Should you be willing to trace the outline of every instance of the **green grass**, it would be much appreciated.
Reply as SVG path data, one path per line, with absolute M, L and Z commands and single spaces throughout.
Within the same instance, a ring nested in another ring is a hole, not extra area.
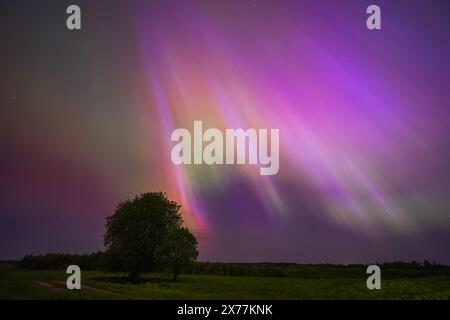
M 1 266 L 0 271 L 0 299 L 450 299 L 450 275 L 430 272 L 427 274 L 406 272 L 382 273 L 382 290 L 367 290 L 366 285 L 366 275 L 364 270 L 347 268 L 339 269 L 306 269 L 305 277 L 254 277 L 210 275 L 181 275 L 179 281 L 175 283 L 164 280 L 161 275 L 146 275 L 147 283 L 134 285 L 110 280 L 123 275 L 93 271 L 82 271 L 82 285 L 90 286 L 108 292 L 98 292 L 86 289 L 78 290 L 68 290 L 61 286 L 57 288 L 48 288 L 34 282 L 41 281 L 51 283 L 55 281 L 66 281 L 67 276 L 64 270 L 34 271 L 16 269 L 12 266 Z

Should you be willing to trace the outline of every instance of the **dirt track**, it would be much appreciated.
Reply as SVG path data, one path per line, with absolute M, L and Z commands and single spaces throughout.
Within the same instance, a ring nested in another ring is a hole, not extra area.
M 53 281 L 35 281 L 35 283 L 50 289 L 61 290 L 67 289 L 66 284 L 64 281 L 55 281 L 51 280 Z M 112 295 L 124 297 L 131 297 L 126 295 L 118 293 L 93 287 L 84 285 L 83 286 L 82 284 L 81 289 L 85 289 L 93 291 L 99 293 Z

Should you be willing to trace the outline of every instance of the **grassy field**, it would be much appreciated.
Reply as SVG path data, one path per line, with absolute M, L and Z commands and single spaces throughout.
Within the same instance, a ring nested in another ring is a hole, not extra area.
M 310 267 L 305 273 L 305 277 L 259 277 L 204 275 L 181 275 L 179 281 L 175 283 L 168 281 L 161 275 L 145 275 L 146 283 L 134 285 L 125 282 L 122 274 L 115 274 L 96 271 L 82 271 L 82 290 L 69 290 L 65 288 L 66 275 L 64 270 L 34 271 L 16 269 L 11 265 L 2 265 L 0 269 L 0 299 L 450 299 L 450 275 L 430 272 L 427 274 L 410 272 L 389 272 L 382 274 L 382 290 L 367 290 L 366 285 L 366 275 L 364 270 L 347 268 L 329 270 Z

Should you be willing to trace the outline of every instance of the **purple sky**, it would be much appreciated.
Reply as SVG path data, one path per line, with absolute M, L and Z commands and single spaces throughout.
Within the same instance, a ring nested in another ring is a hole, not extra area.
M 449 1 L 376 1 L 381 8 L 382 30 L 366 29 L 366 9 L 373 1 L 234 1 L 212 0 L 202 1 L 76 1 L 82 11 L 82 30 L 69 32 L 65 25 L 67 1 L 0 1 L 0 144 L 0 259 L 17 259 L 28 253 L 67 252 L 89 252 L 103 249 L 104 218 L 113 213 L 118 202 L 142 192 L 162 190 L 183 206 L 184 219 L 200 240 L 200 259 L 214 261 L 278 261 L 312 263 L 321 262 L 351 263 L 400 260 L 430 260 L 450 264 L 450 84 Z M 219 165 L 175 166 L 170 159 L 170 133 L 177 128 L 192 128 L 194 120 L 202 120 L 206 128 L 276 128 L 280 130 L 280 172 L 273 176 L 261 176 L 257 167 L 249 165 L 223 166 Z

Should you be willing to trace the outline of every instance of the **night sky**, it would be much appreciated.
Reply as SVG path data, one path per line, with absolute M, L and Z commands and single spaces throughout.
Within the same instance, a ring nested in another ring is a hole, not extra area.
M 361 263 L 401 260 L 427 260 L 450 264 L 450 30 L 450 1 L 271 1 L 267 0 L 151 1 L 0 1 L 0 259 L 18 259 L 29 253 L 67 252 L 80 253 L 102 250 L 106 216 L 112 214 L 118 202 L 148 191 L 165 191 L 170 198 L 182 204 L 185 221 L 200 241 L 200 259 L 214 261 L 251 261 Z M 175 166 L 170 159 L 172 131 L 177 128 L 192 128 L 194 120 L 202 120 L 205 128 L 280 128 L 280 169 L 277 175 L 261 176 L 257 165 L 219 165 Z M 70 31 L 66 28 L 66 6 L 78 3 L 82 12 L 82 30 Z M 366 6 L 377 3 L 382 9 L 382 29 L 369 31 L 366 26 Z

